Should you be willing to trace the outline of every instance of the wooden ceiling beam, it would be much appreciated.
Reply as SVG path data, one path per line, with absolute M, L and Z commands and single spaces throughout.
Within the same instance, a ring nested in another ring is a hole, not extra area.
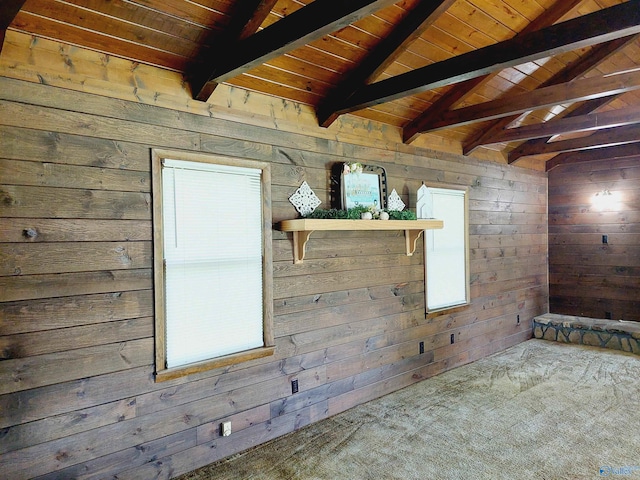
M 510 67 L 627 36 L 640 33 L 640 0 L 630 0 L 624 3 L 607 8 L 536 31 L 470 52 L 365 86 L 353 95 L 336 113 L 341 114 L 359 110 L 407 96 L 438 88 L 481 76 Z
M 3 0 L 0 4 L 0 53 L 2 50 L 6 31 L 26 1 L 27 0 Z
M 591 70 L 602 62 L 634 41 L 638 36 L 633 35 L 601 44 L 593 47 L 592 51 L 578 60 L 568 65 L 549 79 L 541 84 L 538 89 L 563 83 L 568 82 L 580 77 Z M 508 116 L 496 121 L 491 125 L 484 129 L 474 138 L 467 142 L 463 146 L 463 154 L 468 155 L 477 148 L 485 144 L 492 144 L 491 138 L 499 133 L 506 128 L 514 121 L 518 119 L 520 114 Z
M 522 113 L 565 103 L 570 103 L 619 94 L 640 89 L 640 70 L 614 75 L 588 78 L 551 86 L 517 94 L 478 104 L 446 112 L 441 118 L 433 119 L 424 131 L 428 132 L 444 128 L 460 126 Z
M 528 152 L 527 155 L 532 155 L 554 153 L 559 153 L 589 150 L 595 148 L 599 148 L 636 143 L 640 143 L 640 127 L 637 123 L 620 127 L 616 127 L 604 129 L 585 137 L 549 142 L 539 146 L 536 150 Z
M 406 125 L 403 129 L 403 141 L 406 143 L 412 143 L 423 131 L 423 124 L 429 122 L 432 118 L 436 118 L 448 111 L 459 102 L 471 94 L 479 85 L 493 77 L 497 73 L 495 73 L 478 77 L 455 85 L 446 92 L 424 112 Z M 583 0 L 567 0 L 558 2 L 527 25 L 518 35 L 526 34 L 552 25 L 559 20 L 567 13 Z
M 565 153 L 558 155 L 547 161 L 545 166 L 547 172 L 556 167 L 562 165 L 588 162 L 593 161 L 611 160 L 625 158 L 637 158 L 640 165 L 640 156 L 637 143 L 628 145 L 624 145 L 591 150 L 587 152 L 579 152 Z
M 225 44 L 229 43 L 233 44 L 254 34 L 269 14 L 277 0 L 238 0 L 234 6 L 236 11 L 232 16 L 229 24 L 223 34 L 215 38 L 208 42 L 210 47 L 215 43 Z M 197 93 L 194 98 L 205 101 L 209 98 L 219 83 L 215 81 L 209 81 L 209 64 L 212 60 L 210 58 L 198 59 L 187 75 L 190 79 L 192 91 Z M 212 47 L 209 51 L 216 51 Z
M 540 124 L 527 125 L 515 128 L 507 129 L 493 139 L 495 143 L 502 143 L 516 141 L 521 141 L 564 134 L 599 130 L 607 128 L 635 124 L 640 123 L 640 106 L 634 106 L 623 109 L 607 111 L 572 117 L 568 117 Z
M 246 0 L 255 4 L 255 8 L 251 9 L 246 9 L 247 13 L 243 15 L 245 8 L 242 4 L 242 2 L 237 2 L 239 3 L 236 10 L 238 12 L 234 18 L 238 18 L 237 24 L 240 28 L 237 38 L 241 40 L 250 36 L 257 32 L 260 26 L 268 16 L 274 6 L 277 2 L 277 0 Z
M 562 117 L 556 117 L 550 120 L 549 124 L 565 118 L 571 118 L 589 114 L 594 112 L 619 97 L 619 95 L 614 95 L 609 97 L 604 97 L 587 101 L 583 103 Z M 553 135 L 531 139 L 521 144 L 515 149 L 508 153 L 508 163 L 511 164 L 516 162 L 522 157 L 533 155 L 533 153 L 529 153 L 537 150 L 541 146 L 551 141 L 555 137 Z
M 457 0 L 440 0 L 438 1 L 421 1 L 410 11 L 404 17 L 391 33 L 381 40 L 377 46 L 363 59 L 355 69 L 348 74 L 324 100 L 316 110 L 318 122 L 322 127 L 327 127 L 340 116 L 335 113 L 335 109 L 353 94 L 358 88 L 372 81 L 394 61 L 413 42 L 441 15 Z
M 218 57 L 211 60 L 210 68 L 205 78 L 204 87 L 210 82 L 219 83 L 244 73 L 272 59 L 343 28 L 383 8 L 394 4 L 398 0 L 345 0 L 338 2 L 334 0 L 315 0 L 264 29 L 232 45 L 227 45 L 217 50 Z M 192 90 L 199 101 L 208 99 L 207 89 L 197 84 L 192 84 Z

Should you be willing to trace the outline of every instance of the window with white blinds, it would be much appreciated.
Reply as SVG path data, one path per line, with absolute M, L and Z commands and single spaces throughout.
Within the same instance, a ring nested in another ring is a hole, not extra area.
M 430 187 L 426 189 L 425 207 L 428 217 L 443 220 L 444 225 L 443 229 L 425 230 L 425 275 L 426 305 L 427 311 L 441 310 L 467 304 L 469 303 L 468 228 L 468 214 L 466 190 L 462 189 L 436 188 Z
M 265 347 L 265 315 L 263 191 L 263 168 L 259 168 L 161 157 L 160 164 L 162 206 L 161 231 L 155 237 L 162 242 L 162 284 L 155 287 L 163 289 L 162 310 L 164 337 L 161 343 L 164 347 L 161 357 L 164 361 L 159 370 L 172 369 Z

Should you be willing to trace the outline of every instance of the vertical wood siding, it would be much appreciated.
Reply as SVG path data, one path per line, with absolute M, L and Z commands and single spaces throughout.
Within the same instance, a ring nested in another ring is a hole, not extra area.
M 552 312 L 572 315 L 640 321 L 640 168 L 639 157 L 559 166 L 549 171 L 549 233 L 550 307 Z M 601 207 L 595 194 L 607 189 L 612 193 L 613 203 Z M 607 236 L 608 243 L 603 244 L 603 235 Z
M 405 147 L 400 151 L 376 149 L 194 115 L 35 84 L 0 78 L 0 437 L 0 471 L 4 478 L 169 478 L 273 438 L 454 367 L 475 360 L 530 338 L 532 317 L 547 311 L 547 234 L 546 175 L 536 172 Z M 272 162 L 273 222 L 296 216 L 287 199 L 304 180 L 328 203 L 330 165 L 353 159 L 386 167 L 390 183 L 409 205 L 415 205 L 415 193 L 423 180 L 470 186 L 471 306 L 425 318 L 422 246 L 413 257 L 404 256 L 402 232 L 316 232 L 309 241 L 304 264 L 293 265 L 291 234 L 273 231 L 274 295 L 276 354 L 270 357 L 162 383 L 154 383 L 150 149 L 155 147 L 211 152 Z M 219 422 L 231 420 L 234 433 L 228 438 L 219 436 Z M 292 396 L 291 379 L 298 379 L 300 392 Z M 425 354 L 419 355 L 418 342 L 425 343 Z

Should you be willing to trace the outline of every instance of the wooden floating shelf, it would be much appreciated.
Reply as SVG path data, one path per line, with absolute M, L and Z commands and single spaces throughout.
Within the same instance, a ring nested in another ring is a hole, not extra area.
M 431 229 L 443 229 L 443 221 L 434 219 L 404 220 L 361 220 L 339 219 L 293 219 L 280 222 L 279 229 L 283 231 L 293 231 L 294 263 L 299 265 L 304 260 L 307 241 L 313 231 L 337 231 L 360 230 L 405 230 L 406 255 L 411 256 L 415 251 L 418 239 L 424 230 Z

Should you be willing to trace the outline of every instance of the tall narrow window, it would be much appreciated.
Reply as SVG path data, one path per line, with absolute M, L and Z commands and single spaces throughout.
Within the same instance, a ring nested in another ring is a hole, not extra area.
M 263 356 L 273 353 L 272 314 L 270 235 L 269 164 L 210 156 L 154 151 L 154 221 L 156 300 L 156 362 L 157 376 L 160 380 Z
M 468 240 L 468 205 L 466 189 L 428 187 L 422 186 L 419 195 L 423 198 L 424 212 L 417 212 L 421 218 L 437 218 L 443 220 L 444 225 L 443 229 L 425 231 L 425 272 L 426 308 L 428 312 L 446 309 L 469 304 L 469 263 Z

